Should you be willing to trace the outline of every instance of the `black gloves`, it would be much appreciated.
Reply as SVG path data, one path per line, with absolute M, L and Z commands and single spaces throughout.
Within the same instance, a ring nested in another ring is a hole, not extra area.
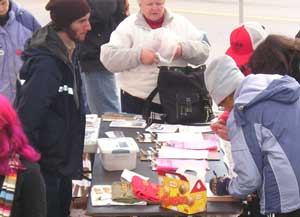
M 211 179 L 209 185 L 211 191 L 216 195 L 222 196 L 225 195 L 229 195 L 228 188 L 229 183 L 231 179 L 228 177 L 215 177 Z

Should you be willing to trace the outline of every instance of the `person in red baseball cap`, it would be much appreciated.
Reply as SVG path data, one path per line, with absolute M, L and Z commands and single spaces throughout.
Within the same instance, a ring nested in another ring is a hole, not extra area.
M 239 68 L 240 68 L 244 75 L 247 75 L 251 73 L 250 69 L 247 65 L 250 58 L 256 47 L 266 38 L 267 34 L 267 33 L 264 27 L 260 24 L 256 22 L 245 22 L 233 30 L 230 35 L 230 47 L 227 49 L 226 54 L 232 57 L 236 63 Z
M 81 81 L 79 60 L 78 53 L 78 43 L 84 42 L 87 32 L 91 30 L 91 26 L 89 22 L 90 14 L 90 8 L 86 0 L 50 0 L 46 6 L 46 10 L 50 11 L 51 22 L 34 33 L 22 55 L 24 63 L 20 71 L 15 106 L 22 122 L 26 134 L 31 144 L 40 152 L 42 157 L 39 162 L 46 186 L 47 206 L 47 217 L 68 217 L 70 212 L 70 205 L 72 197 L 72 179 L 81 179 L 82 171 L 82 159 L 84 139 L 85 119 L 85 114 L 81 90 Z

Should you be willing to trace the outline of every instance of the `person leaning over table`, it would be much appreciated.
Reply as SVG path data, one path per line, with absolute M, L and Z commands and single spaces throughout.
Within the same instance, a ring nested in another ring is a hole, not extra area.
M 293 38 L 282 35 L 271 34 L 267 36 L 264 40 L 260 42 L 256 49 L 253 52 L 247 64 L 249 69 L 249 70 L 253 71 L 253 74 L 275 74 L 288 75 L 294 78 L 299 82 L 300 80 L 300 38 Z M 226 127 L 226 123 L 227 117 L 222 115 L 219 120 L 211 124 L 211 128 L 217 135 L 226 140 L 229 140 Z M 234 59 L 239 67 L 237 60 L 238 55 L 234 55 L 236 56 Z M 228 112 L 224 111 L 223 115 L 225 112 L 228 117 Z
M 271 34 L 266 37 L 257 47 L 252 54 L 248 62 L 248 66 L 253 74 L 275 74 L 288 75 L 294 78 L 300 83 L 300 67 L 299 69 L 300 61 L 300 39 L 288 37 L 283 35 Z M 228 140 L 227 130 L 225 125 L 227 121 L 223 120 L 219 120 L 212 124 L 212 128 L 222 139 Z
M 223 106 L 230 114 L 227 123 L 228 134 L 231 142 L 231 148 L 234 165 L 234 170 L 237 176 L 233 178 L 225 177 L 216 177 L 210 180 L 210 187 L 213 193 L 220 195 L 225 195 L 229 194 L 237 198 L 243 199 L 256 190 L 260 199 L 260 203 L 261 213 L 271 216 L 300 216 L 300 159 L 298 156 L 300 149 L 299 143 L 300 137 L 299 131 L 300 125 L 300 85 L 295 79 L 289 76 L 258 74 L 245 77 L 239 69 L 233 59 L 228 56 L 222 56 L 212 61 L 205 72 L 205 82 L 208 90 L 213 99 L 219 106 Z
M 246 76 L 251 74 L 251 69 L 249 66 L 249 61 L 254 51 L 259 45 L 259 44 L 263 42 L 267 35 L 267 33 L 264 26 L 259 23 L 255 22 L 246 22 L 233 29 L 230 35 L 230 47 L 226 50 L 226 54 L 232 57 L 236 63 L 238 67 L 243 73 Z M 228 118 L 228 111 L 224 111 L 216 121 L 212 122 L 211 129 L 220 137 L 225 140 L 229 140 L 227 133 L 226 126 L 226 122 Z
M 108 43 L 101 46 L 101 53 L 100 58 L 105 67 L 112 72 L 120 72 L 117 77 L 118 84 L 121 89 L 121 97 L 122 111 L 124 112 L 141 114 L 145 100 L 157 84 L 158 72 L 159 72 L 158 65 L 167 65 L 183 67 L 189 64 L 199 65 L 204 63 L 208 58 L 210 47 L 206 34 L 198 29 L 189 21 L 185 18 L 168 10 L 165 6 L 165 0 L 138 0 L 140 11 L 136 14 L 130 16 L 120 23 L 116 30 L 112 34 Z M 153 30 L 157 30 L 168 35 L 175 43 L 175 50 L 173 58 L 167 63 L 161 59 L 155 50 L 156 49 L 147 42 L 160 41 L 163 46 L 171 40 L 163 40 L 163 34 L 156 38 Z M 162 112 L 162 110 L 158 96 L 156 96 L 153 101 L 151 111 L 158 112 Z

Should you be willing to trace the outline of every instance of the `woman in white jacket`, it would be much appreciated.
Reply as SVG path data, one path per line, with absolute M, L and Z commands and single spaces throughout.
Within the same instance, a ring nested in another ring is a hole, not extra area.
M 141 114 L 145 100 L 154 88 L 156 87 L 159 70 L 157 66 L 171 66 L 184 67 L 188 64 L 199 65 L 204 63 L 208 58 L 210 47 L 206 34 L 198 30 L 192 23 L 182 16 L 172 13 L 165 8 L 165 0 L 139 0 L 140 11 L 136 14 L 131 15 L 122 22 L 120 24 L 112 34 L 110 40 L 107 44 L 102 45 L 100 59 L 104 65 L 109 71 L 117 73 L 120 72 L 117 77 L 118 84 L 121 89 L 122 112 L 127 112 Z M 151 111 L 157 112 L 161 112 L 161 105 L 157 96 L 151 106 Z

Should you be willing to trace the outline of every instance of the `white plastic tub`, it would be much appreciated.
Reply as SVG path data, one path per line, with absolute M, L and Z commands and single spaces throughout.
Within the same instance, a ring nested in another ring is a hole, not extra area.
M 136 168 L 137 153 L 139 150 L 138 146 L 134 139 L 130 137 L 123 137 L 121 138 L 102 138 L 98 139 L 98 146 L 100 151 L 102 164 L 105 170 L 112 171 L 123 170 L 125 169 L 132 170 Z

